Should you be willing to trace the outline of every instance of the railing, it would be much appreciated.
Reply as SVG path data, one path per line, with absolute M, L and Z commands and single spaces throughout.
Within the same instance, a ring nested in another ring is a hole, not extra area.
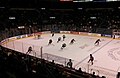
M 31 55 L 36 57 L 40 57 L 41 53 L 40 55 L 41 50 L 41 46 L 32 45 L 32 44 L 25 43 L 18 41 L 15 40 L 17 39 L 5 39 L 5 40 L 1 42 L 1 45 L 5 47 L 19 52 L 26 53 L 27 52 L 29 47 L 31 46 L 33 50 L 30 54 Z
M 93 74 L 91 73 L 95 72 L 96 75 L 102 76 L 106 76 L 106 78 L 116 78 L 117 72 L 117 71 L 112 70 L 101 67 L 100 67 L 93 65 L 92 65 L 88 63 L 81 63 L 75 67 L 76 69 L 81 68 L 82 70 L 83 71 L 89 73 Z

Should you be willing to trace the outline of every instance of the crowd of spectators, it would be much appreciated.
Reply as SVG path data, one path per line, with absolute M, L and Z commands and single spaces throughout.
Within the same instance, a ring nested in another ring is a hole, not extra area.
M 21 26 L 24 26 L 28 28 L 33 27 L 37 27 L 37 31 L 46 31 L 48 30 L 57 32 L 58 30 L 75 31 L 99 33 L 101 33 L 104 29 L 104 33 L 106 30 L 109 31 L 104 34 L 112 34 L 112 30 L 115 29 L 119 29 L 120 21 L 120 14 L 119 16 L 120 9 L 118 8 L 95 8 L 97 9 L 89 8 L 69 8 L 71 9 L 67 8 L 63 9 L 57 8 L 59 9 L 47 8 L 25 8 L 27 9 L 21 8 L 9 8 L 7 9 L 5 8 L 1 9 L 0 10 L 1 15 L 0 16 L 2 20 L 0 22 L 1 28 L 0 28 L 1 30 L 5 30 L 6 28 L 10 29 L 15 28 L 17 28 Z M 15 19 L 9 19 L 9 17 L 15 17 Z M 101 31 L 99 31 L 100 29 Z M 34 30 L 35 32 L 35 29 Z

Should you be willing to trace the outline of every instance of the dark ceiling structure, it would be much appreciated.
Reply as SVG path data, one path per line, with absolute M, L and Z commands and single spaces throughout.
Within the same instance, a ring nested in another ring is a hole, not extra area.
M 85 7 L 94 7 L 92 8 L 99 7 L 119 7 L 120 1 L 114 1 L 106 2 L 102 0 L 103 1 L 98 0 L 85 2 L 84 1 L 82 2 L 66 1 L 64 0 L 65 1 L 57 0 L 0 0 L 0 7 L 15 8 L 38 8 L 42 7 L 51 8 L 72 8 L 76 7 L 74 8 L 79 7 L 77 8 L 82 7 L 82 8 Z

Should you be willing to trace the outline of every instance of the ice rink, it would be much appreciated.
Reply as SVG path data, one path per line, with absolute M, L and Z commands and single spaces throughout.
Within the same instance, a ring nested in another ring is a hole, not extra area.
M 48 60 L 55 60 L 56 63 L 59 63 L 65 65 L 68 60 L 68 59 L 72 59 L 73 65 L 73 67 L 77 69 L 81 67 L 83 71 L 89 72 L 90 73 L 94 71 L 96 72 L 96 75 L 104 75 L 108 78 L 115 78 L 118 71 L 119 71 L 120 65 L 120 40 L 116 39 L 102 37 L 95 37 L 79 35 L 69 34 L 65 34 L 66 37 L 64 41 L 63 40 L 58 43 L 57 42 L 58 37 L 62 37 L 63 34 L 55 34 L 52 38 L 51 34 L 43 34 L 40 39 L 38 39 L 34 37 L 30 37 L 17 40 L 8 42 L 7 44 L 4 44 L 4 46 L 15 50 L 18 51 L 25 53 L 27 52 L 29 46 L 32 46 L 34 52 L 29 55 L 32 55 L 41 58 L 41 46 L 43 47 L 42 50 L 42 57 Z M 93 54 L 94 58 L 94 64 L 92 65 L 89 63 L 88 62 L 90 53 L 91 54 Z M 95 41 L 99 38 L 100 38 L 101 41 L 99 45 L 97 46 L 94 45 Z M 63 43 L 65 43 L 68 45 L 62 50 L 61 51 L 61 47 Z M 52 41 L 54 42 L 50 45 L 48 45 L 49 38 L 50 39 L 54 40 Z M 71 39 L 75 39 L 75 43 L 71 44 L 69 44 L 71 40 Z

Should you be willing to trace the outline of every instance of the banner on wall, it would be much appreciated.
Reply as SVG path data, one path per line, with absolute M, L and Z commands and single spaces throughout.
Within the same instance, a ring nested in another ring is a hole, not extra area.
M 60 31 L 60 33 L 66 34 L 70 34 L 70 31 Z
M 79 34 L 79 32 L 72 31 L 69 33 L 74 34 Z
M 35 33 L 34 34 L 38 35 L 43 33 L 41 32 L 37 32 Z
M 48 34 L 52 32 L 50 31 L 45 31 L 40 33 L 44 34 Z
M 112 38 L 112 35 L 102 34 L 101 36 Z
M 21 38 L 26 38 L 26 35 L 21 35 Z
M 22 35 L 16 36 L 16 39 L 19 39 L 29 37 L 33 35 L 31 34 L 25 34 L 27 35 Z M 14 37 L 13 36 L 13 38 L 14 38 Z
M 33 34 L 27 34 L 27 37 L 29 37 L 33 36 Z
M 17 38 L 15 37 L 10 37 L 9 39 L 15 40 Z
M 16 39 L 21 39 L 21 36 L 16 36 Z
M 88 35 L 88 33 L 86 32 L 79 32 L 80 35 Z
M 101 34 L 93 33 L 88 33 L 88 35 L 93 36 L 101 36 Z

